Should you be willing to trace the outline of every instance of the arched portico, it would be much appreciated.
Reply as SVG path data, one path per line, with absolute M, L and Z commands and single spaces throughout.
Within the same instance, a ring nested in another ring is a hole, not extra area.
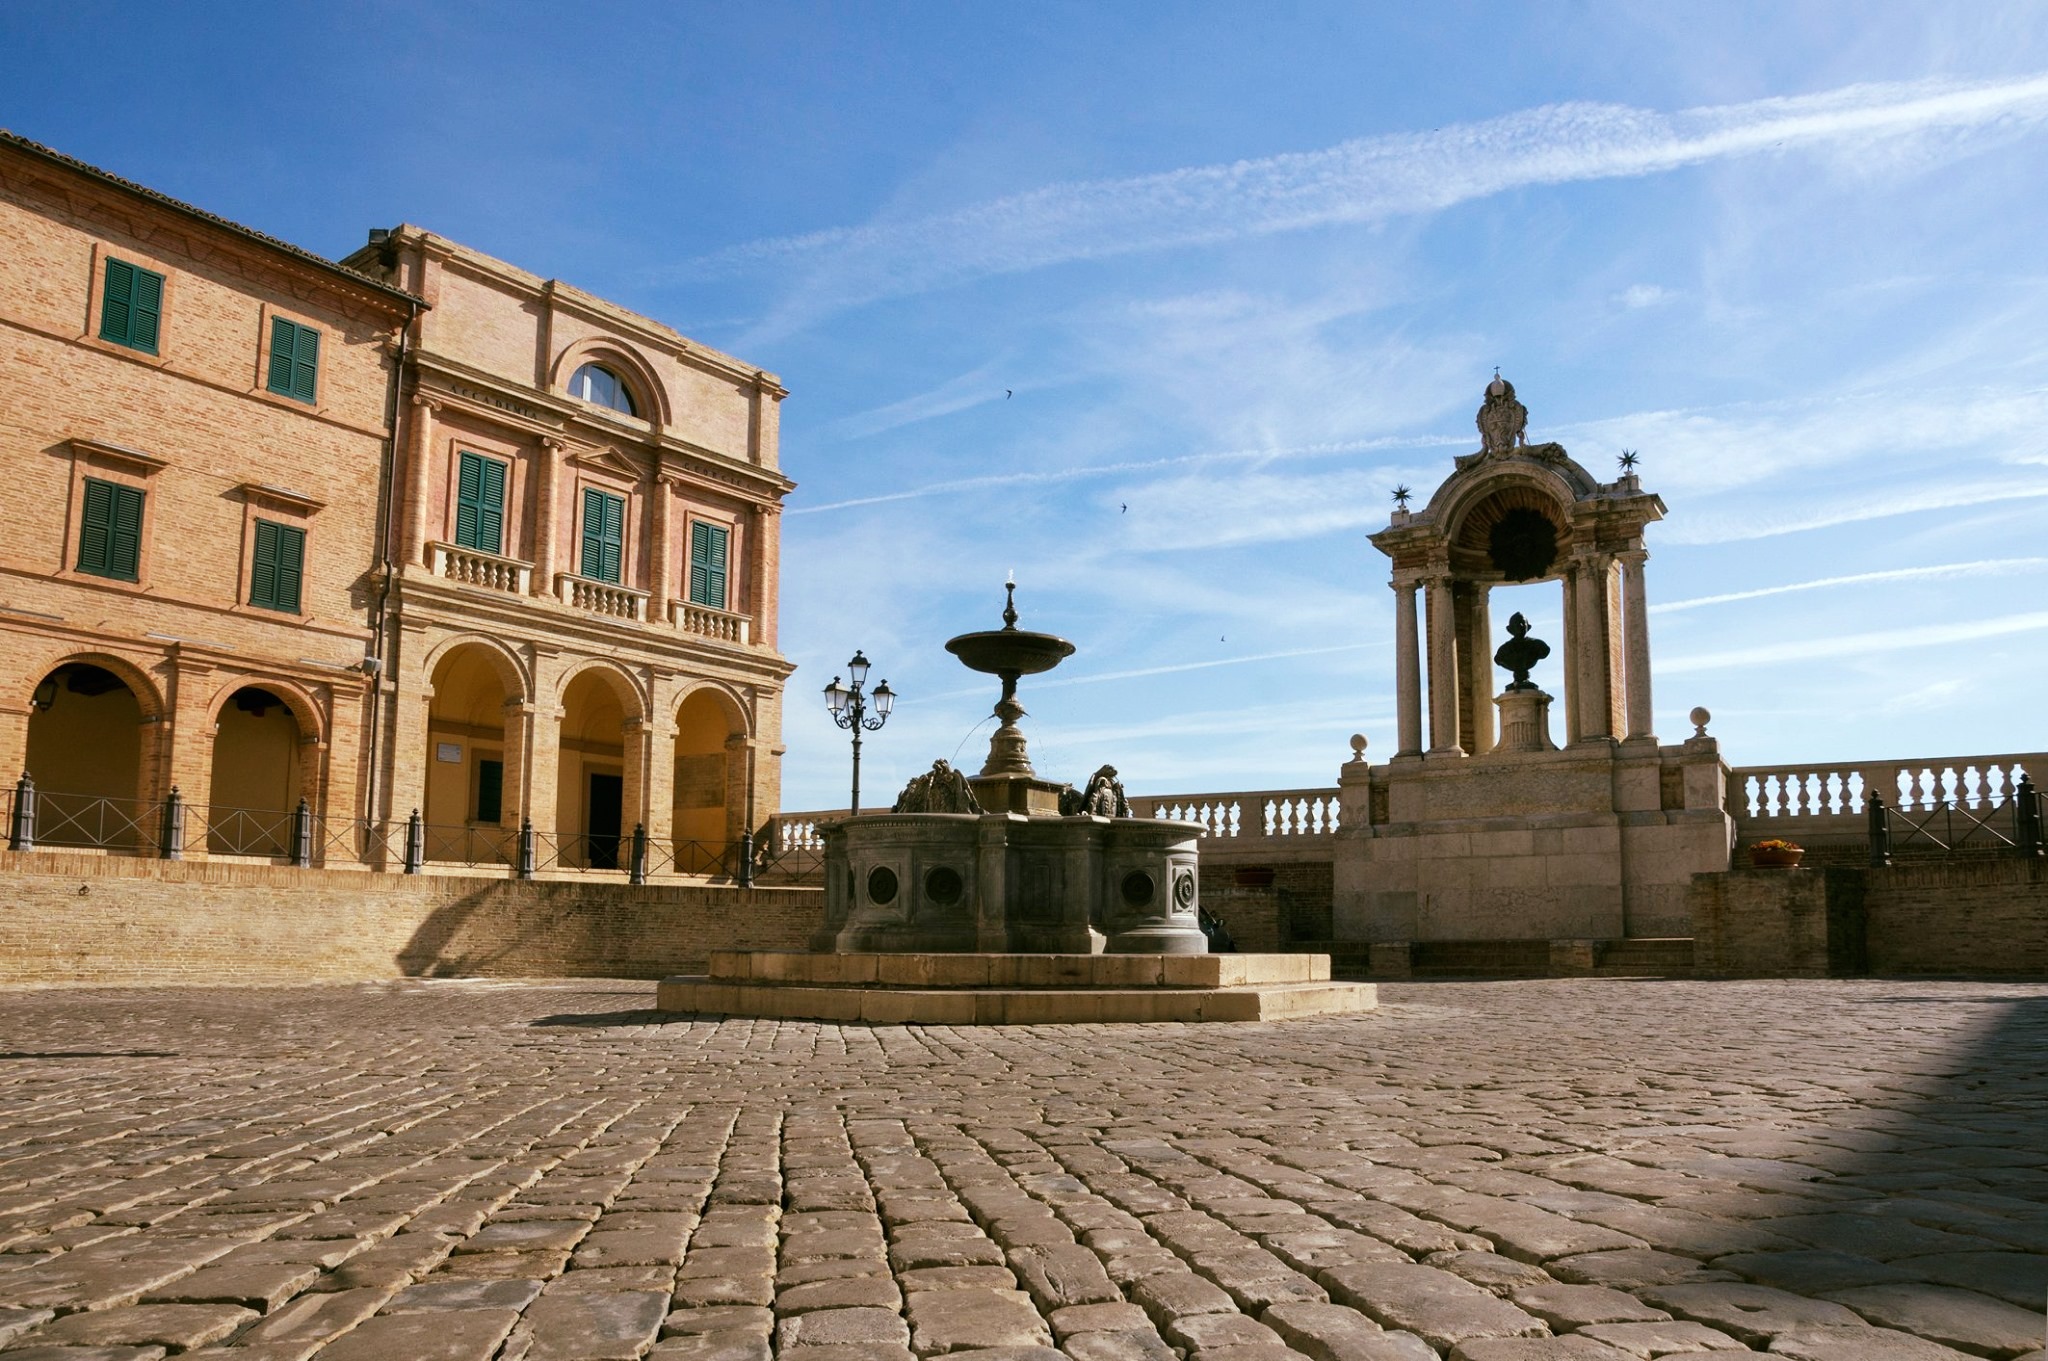
M 633 680 L 611 664 L 592 661 L 580 664 L 564 676 L 560 690 L 555 826 L 560 864 L 582 868 L 615 869 L 625 865 L 625 843 L 634 825 L 643 821 L 647 751 L 645 709 Z
M 687 692 L 676 710 L 672 815 L 675 867 L 682 873 L 715 874 L 729 869 L 730 849 L 745 830 L 749 743 L 746 711 L 734 696 L 719 686 L 704 683 Z
M 242 678 L 219 692 L 212 710 L 213 737 L 206 811 L 206 843 L 209 853 L 281 857 L 290 853 L 290 819 L 301 799 L 316 816 L 323 811 L 323 722 L 319 707 L 296 686 L 270 679 Z
M 136 850 L 152 838 L 151 810 L 164 791 L 159 790 L 161 755 L 156 734 L 164 716 L 164 704 L 152 680 L 131 662 L 106 654 L 93 653 L 71 656 L 48 668 L 34 684 L 29 697 L 25 768 L 39 789 L 39 843 Z
M 515 662 L 495 644 L 480 640 L 460 640 L 440 650 L 432 660 L 427 690 L 423 789 L 420 803 L 423 819 L 430 829 L 425 841 L 426 858 L 465 861 L 504 859 L 505 833 L 518 825 L 518 756 L 524 720 L 519 710 L 524 685 Z

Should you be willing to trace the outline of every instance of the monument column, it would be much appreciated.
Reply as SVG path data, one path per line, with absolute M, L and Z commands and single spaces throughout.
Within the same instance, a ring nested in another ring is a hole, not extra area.
M 1465 650 L 1461 658 L 1468 695 L 1466 701 L 1471 717 L 1469 729 L 1463 730 L 1463 744 L 1470 755 L 1482 755 L 1494 748 L 1492 650 L 1490 616 L 1490 584 L 1476 581 L 1468 584 L 1469 597 L 1465 614 Z
M 1396 596 L 1396 679 L 1398 726 L 1398 756 L 1421 756 L 1423 751 L 1420 680 L 1420 656 L 1416 593 L 1416 583 L 1411 580 L 1393 582 L 1392 588 Z
M 1577 741 L 1611 739 L 1611 678 L 1608 663 L 1609 652 L 1607 588 L 1610 558 L 1591 549 L 1577 556 L 1572 649 L 1572 676 L 1576 683 L 1573 707 L 1578 717 Z
M 1430 755 L 1464 755 L 1458 732 L 1459 691 L 1456 630 L 1456 615 L 1452 581 L 1448 575 L 1430 578 L 1426 584 L 1429 607 L 1429 625 Z
M 1626 734 L 1628 738 L 1654 741 L 1650 655 L 1644 563 L 1648 555 L 1645 549 L 1634 548 L 1617 555 L 1621 564 L 1626 652 Z

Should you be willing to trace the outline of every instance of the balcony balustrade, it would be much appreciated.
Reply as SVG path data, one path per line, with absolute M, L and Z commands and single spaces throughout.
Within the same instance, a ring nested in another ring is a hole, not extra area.
M 429 568 L 433 575 L 462 584 L 519 595 L 526 595 L 531 587 L 532 564 L 443 542 L 429 542 Z

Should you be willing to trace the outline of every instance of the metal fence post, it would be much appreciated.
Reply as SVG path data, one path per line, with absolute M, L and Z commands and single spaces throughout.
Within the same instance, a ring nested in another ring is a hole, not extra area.
M 644 823 L 636 823 L 632 838 L 629 882 L 634 885 L 645 885 L 647 877 L 648 851 L 648 840 Z
M 420 874 L 424 856 L 424 826 L 420 811 L 416 807 L 411 813 L 406 826 L 403 866 L 404 874 L 415 875 Z
M 536 864 L 536 837 L 530 818 L 523 818 L 518 834 L 516 875 L 519 879 L 528 880 L 534 879 Z
M 167 860 L 182 860 L 184 842 L 183 799 L 179 788 L 173 785 L 163 806 L 160 846 L 160 858 Z
M 738 888 L 752 888 L 754 884 L 754 835 L 750 830 L 743 832 L 740 843 L 740 861 L 736 877 Z
M 25 770 L 14 788 L 14 799 L 11 817 L 8 846 L 11 851 L 29 851 L 34 849 L 36 829 L 36 812 L 37 794 L 29 774 Z
M 312 863 L 312 816 L 308 801 L 302 797 L 292 815 L 290 849 L 290 857 L 293 865 L 298 868 L 310 868 Z
M 1869 794 L 1867 805 L 1869 828 L 1869 865 L 1874 868 L 1888 867 L 1891 863 L 1891 837 L 1887 810 L 1880 792 L 1873 791 Z
M 2022 775 L 2016 790 L 2016 847 L 2019 855 L 2040 857 L 2048 853 L 2048 849 L 2044 849 L 2044 838 L 2042 796 L 2033 784 L 2030 775 Z

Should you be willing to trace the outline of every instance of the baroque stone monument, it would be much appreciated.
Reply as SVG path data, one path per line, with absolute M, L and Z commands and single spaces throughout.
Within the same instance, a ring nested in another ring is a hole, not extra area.
M 1691 935 L 1686 893 L 1693 873 L 1726 869 L 1734 826 L 1724 807 L 1726 774 L 1715 740 L 1700 733 L 1678 745 L 1662 745 L 1654 733 L 1644 531 L 1666 513 L 1661 499 L 1643 489 L 1631 455 L 1612 482 L 1601 482 L 1554 442 L 1530 442 L 1527 409 L 1497 370 L 1476 417 L 1482 448 L 1455 459 L 1453 470 L 1420 511 L 1407 509 L 1405 489 L 1387 527 L 1371 540 L 1390 559 L 1395 605 L 1397 751 L 1387 764 L 1348 763 L 1340 776 L 1341 824 L 1333 869 L 1335 934 L 1391 946 L 1434 941 L 1582 941 Z M 1496 652 L 1489 595 L 1496 585 L 1556 581 L 1562 593 L 1562 651 L 1545 686 L 1530 677 L 1552 651 L 1517 613 Z M 1548 685 L 1562 686 L 1562 733 L 1554 739 Z M 1496 694 L 1495 664 L 1512 676 Z

